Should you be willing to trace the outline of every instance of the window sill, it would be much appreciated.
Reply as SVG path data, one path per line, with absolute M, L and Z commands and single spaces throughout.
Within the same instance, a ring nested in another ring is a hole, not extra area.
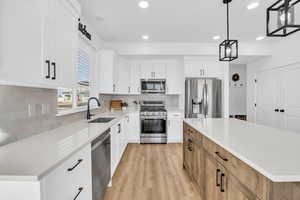
M 74 108 L 66 110 L 60 111 L 56 114 L 57 117 L 69 115 L 73 114 L 87 111 L 87 106 L 81 106 L 83 107 Z M 92 106 L 91 105 L 90 110 L 93 110 L 98 108 L 100 108 L 96 106 Z

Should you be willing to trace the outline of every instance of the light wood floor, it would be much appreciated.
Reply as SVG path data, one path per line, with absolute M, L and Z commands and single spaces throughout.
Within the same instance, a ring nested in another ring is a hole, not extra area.
M 104 200 L 201 200 L 197 192 L 185 171 L 182 168 L 182 144 L 152 145 L 129 144 L 119 165 L 113 178 L 113 186 L 107 190 Z

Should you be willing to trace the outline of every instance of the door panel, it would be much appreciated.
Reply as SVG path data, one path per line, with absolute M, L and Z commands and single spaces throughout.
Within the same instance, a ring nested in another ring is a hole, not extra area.
M 279 109 L 282 102 L 282 89 L 283 91 L 282 84 L 282 70 L 268 70 L 270 71 L 265 71 L 258 74 L 257 79 L 258 77 L 257 88 L 257 102 L 256 115 L 257 123 L 277 128 L 284 128 L 284 121 L 282 116 L 279 112 L 275 112 L 275 109 Z
M 230 174 L 228 178 L 227 191 L 227 195 L 228 195 L 227 199 L 230 200 L 256 200 L 256 199 L 255 195 L 248 191 L 244 186 L 240 184 L 236 178 L 231 175 Z
M 53 65 L 51 71 L 51 77 L 55 76 L 55 80 L 51 80 L 56 82 L 56 85 L 60 87 L 71 88 L 75 86 L 75 79 L 76 77 L 75 72 L 76 72 L 75 68 L 77 55 L 78 45 L 78 37 L 76 28 L 77 24 L 76 16 L 72 13 L 68 9 L 62 2 L 57 0 L 53 0 L 55 16 L 54 20 L 55 24 L 54 32 L 55 38 L 55 47 L 53 50 L 54 57 L 52 62 L 55 62 L 56 66 L 56 73 Z
M 206 192 L 205 190 L 207 200 L 217 200 L 219 191 L 217 189 L 219 188 L 215 185 L 217 185 L 217 173 L 221 173 L 218 171 L 217 170 L 217 164 L 215 160 L 210 157 L 210 155 L 206 154 L 205 163 L 205 182 Z
M 300 74 L 300 66 L 292 66 L 294 67 L 287 68 L 285 71 L 283 80 L 285 91 L 283 97 L 285 101 L 284 105 L 283 105 L 279 108 L 285 110 L 285 112 L 281 114 L 284 115 L 286 126 L 287 129 L 293 131 L 300 132 L 300 95 L 299 91 L 300 79 L 299 80 Z

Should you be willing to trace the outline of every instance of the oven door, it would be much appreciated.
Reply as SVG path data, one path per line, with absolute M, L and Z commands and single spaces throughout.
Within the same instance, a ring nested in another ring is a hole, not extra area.
M 147 137 L 164 137 L 168 136 L 166 135 L 167 131 L 166 132 L 167 125 L 166 118 L 158 117 L 141 117 L 141 132 L 142 136 Z
M 142 80 L 141 83 L 141 89 L 142 93 L 165 93 L 166 88 L 165 83 L 165 81 L 163 80 Z

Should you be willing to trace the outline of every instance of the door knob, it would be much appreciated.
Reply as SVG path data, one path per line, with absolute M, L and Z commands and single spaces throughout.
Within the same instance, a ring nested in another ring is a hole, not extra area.
M 286 111 L 283 109 L 281 109 L 280 112 L 283 113 Z
M 278 112 L 279 112 L 279 109 L 276 109 L 273 111 Z

